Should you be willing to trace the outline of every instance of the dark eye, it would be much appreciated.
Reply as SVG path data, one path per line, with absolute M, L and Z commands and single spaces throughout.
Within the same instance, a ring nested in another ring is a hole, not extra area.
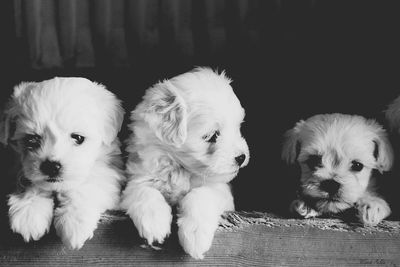
M 78 145 L 80 145 L 84 142 L 85 138 L 86 137 L 76 134 L 71 134 L 71 138 L 74 139 L 75 143 Z
M 29 150 L 35 150 L 39 148 L 41 143 L 41 138 L 39 135 L 35 134 L 28 134 L 23 138 L 24 146 Z
M 359 162 L 354 160 L 354 161 L 351 162 L 351 170 L 355 172 L 359 172 L 363 169 L 364 165 L 363 164 Z
M 218 136 L 219 138 L 220 133 L 217 129 L 211 136 L 207 136 L 207 134 L 204 138 L 207 142 L 212 143 L 216 143 Z
M 306 161 L 305 162 L 309 168 L 310 170 L 315 171 L 317 167 L 318 168 L 322 167 L 322 156 L 320 155 L 310 155 Z

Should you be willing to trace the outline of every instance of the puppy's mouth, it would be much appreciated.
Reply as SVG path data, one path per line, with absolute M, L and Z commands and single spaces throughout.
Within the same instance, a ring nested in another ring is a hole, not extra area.
M 345 201 L 344 200 L 339 198 L 330 197 L 328 198 L 323 198 L 318 200 L 318 202 L 323 202 L 327 204 L 336 204 L 345 203 Z
M 300 197 L 311 207 L 312 207 L 317 210 L 320 211 L 327 213 L 337 213 L 347 209 L 351 207 L 353 203 L 350 203 L 344 200 L 344 199 L 337 195 L 335 195 L 324 197 L 318 196 L 320 197 L 305 195 L 304 194 Z
M 314 203 L 323 201 L 322 202 L 332 203 L 345 202 L 338 196 L 334 196 L 322 197 L 318 197 L 306 195 L 302 195 L 302 198 L 308 200 L 310 202 L 314 202 Z
M 62 181 L 63 180 L 59 177 L 48 177 L 46 180 L 46 182 L 53 183 L 57 183 Z
M 343 202 L 343 200 L 339 192 L 330 194 L 325 192 L 318 191 L 314 192 L 311 193 L 306 191 L 305 193 L 304 191 L 299 193 L 304 198 L 309 200 L 313 202 L 323 201 L 326 202 Z
M 321 200 L 329 202 L 342 202 L 342 200 L 338 192 L 337 193 L 333 193 L 329 194 L 331 193 L 322 192 L 323 197 L 317 197 Z

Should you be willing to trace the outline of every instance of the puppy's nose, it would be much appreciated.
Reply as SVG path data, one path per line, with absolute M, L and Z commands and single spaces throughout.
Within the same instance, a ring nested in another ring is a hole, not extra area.
M 236 163 L 237 161 L 238 166 L 241 166 L 245 160 L 246 159 L 246 155 L 244 154 L 242 154 L 236 157 L 235 156 Z
M 325 180 L 320 183 L 320 189 L 328 193 L 330 194 L 328 195 L 333 195 L 338 192 L 339 188 L 340 188 L 340 184 L 337 182 L 333 180 Z
M 48 159 L 41 163 L 40 168 L 41 172 L 44 174 L 49 176 L 50 177 L 54 177 L 58 175 L 62 166 L 61 166 L 60 162 L 56 161 L 50 161 Z

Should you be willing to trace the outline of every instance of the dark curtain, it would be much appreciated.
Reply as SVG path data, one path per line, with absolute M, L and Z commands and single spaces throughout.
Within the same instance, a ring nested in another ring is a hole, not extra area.
M 172 57 L 184 60 L 192 60 L 206 55 L 211 56 L 225 48 L 228 42 L 233 43 L 244 41 L 248 44 L 259 42 L 263 24 L 258 22 L 266 15 L 278 11 L 281 1 L 267 1 L 267 6 L 263 1 L 255 0 L 251 1 L 243 0 L 170 0 L 166 1 L 156 0 L 14 0 L 14 7 L 16 34 L 18 40 L 28 53 L 18 55 L 21 62 L 28 62 L 31 67 L 35 69 L 58 67 L 90 67 L 106 65 L 117 67 L 131 66 L 147 57 L 151 58 L 164 55 L 165 50 Z M 303 1 L 303 5 L 311 7 L 313 1 Z

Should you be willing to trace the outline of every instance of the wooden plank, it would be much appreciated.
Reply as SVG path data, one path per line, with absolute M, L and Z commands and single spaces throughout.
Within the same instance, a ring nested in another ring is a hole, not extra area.
M 0 266 L 20 265 L 39 266 L 94 266 L 105 265 L 120 266 L 124 265 L 139 266 L 153 266 L 157 265 L 168 266 L 322 266 L 400 266 L 400 222 L 385 221 L 377 227 L 365 228 L 355 224 L 346 224 L 337 219 L 315 219 L 303 220 L 278 218 L 268 214 L 260 213 L 235 212 L 227 215 L 223 220 L 216 234 L 211 250 L 207 252 L 204 260 L 194 260 L 183 252 L 178 243 L 175 226 L 173 233 L 159 251 L 144 246 L 129 218 L 119 212 L 105 214 L 92 240 L 88 241 L 81 250 L 73 251 L 66 248 L 55 234 L 53 230 L 39 241 L 25 244 L 19 236 L 11 233 L 2 226 L 0 249 Z

